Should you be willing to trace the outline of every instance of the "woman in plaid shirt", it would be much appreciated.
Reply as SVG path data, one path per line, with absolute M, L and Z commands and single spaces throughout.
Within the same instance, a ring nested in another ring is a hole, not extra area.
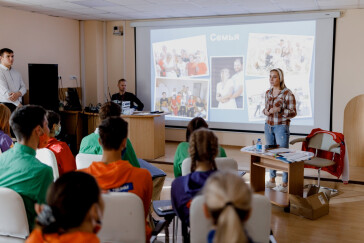
M 290 132 L 289 130 L 290 120 L 296 116 L 296 101 L 292 92 L 285 85 L 283 71 L 279 68 L 270 70 L 270 80 L 271 88 L 265 92 L 265 108 L 263 112 L 267 117 L 265 125 L 265 136 L 267 145 L 278 145 L 284 148 L 288 148 Z M 276 175 L 276 170 L 270 170 L 270 179 L 265 186 L 271 188 L 276 187 L 275 179 Z M 278 191 L 287 192 L 287 188 L 288 176 L 287 172 L 283 172 L 282 185 L 278 187 Z

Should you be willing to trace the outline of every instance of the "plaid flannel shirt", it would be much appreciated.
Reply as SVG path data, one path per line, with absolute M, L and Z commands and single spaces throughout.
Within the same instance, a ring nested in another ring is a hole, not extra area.
M 275 125 L 289 125 L 290 123 L 290 119 L 294 118 L 297 114 L 296 109 L 296 102 L 295 98 L 293 94 L 289 89 L 285 88 L 282 90 L 280 92 L 275 98 L 273 95 L 273 90 L 272 88 L 268 90 L 267 91 L 265 95 L 265 109 L 263 110 L 263 114 L 265 110 L 269 111 L 269 110 L 274 107 L 279 107 L 281 108 L 280 112 L 275 113 L 268 116 L 267 115 L 266 123 L 272 126 Z

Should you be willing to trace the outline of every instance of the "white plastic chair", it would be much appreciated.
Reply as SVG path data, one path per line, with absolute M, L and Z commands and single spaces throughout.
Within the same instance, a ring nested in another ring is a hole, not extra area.
M 53 152 L 50 150 L 46 148 L 41 148 L 43 149 L 37 149 L 36 152 L 36 158 L 39 160 L 43 163 L 51 167 L 53 171 L 54 182 L 59 176 L 59 174 L 57 162 L 56 158 Z
M 76 165 L 77 169 L 89 168 L 88 167 L 93 163 L 91 162 L 97 161 L 101 161 L 102 157 L 102 155 L 94 154 L 90 154 L 81 153 L 77 154 L 75 159 L 76 161 Z
M 271 208 L 271 204 L 268 198 L 262 195 L 257 194 L 253 194 L 252 203 L 252 211 L 250 217 L 246 223 L 245 228 L 247 233 L 251 238 L 255 242 L 264 243 L 268 243 L 270 239 Z M 190 222 L 190 235 L 191 243 L 207 243 L 207 236 L 209 232 L 212 228 L 212 222 L 206 218 L 203 207 L 204 201 L 204 197 L 200 195 L 194 198 L 191 205 Z
M 98 235 L 102 243 L 103 242 L 112 242 L 135 243 L 145 243 L 146 239 L 145 226 L 144 209 L 142 201 L 138 196 L 132 193 L 124 192 L 111 192 L 106 194 L 102 194 L 103 200 L 104 198 L 105 208 L 102 223 L 102 228 Z
M 226 157 L 217 157 L 219 158 L 215 158 L 216 165 L 218 170 L 229 170 L 238 171 L 238 165 L 236 160 L 232 158 Z M 191 158 L 186 158 L 182 163 L 182 176 L 186 175 L 190 173 L 191 173 Z
M 24 203 L 20 195 L 16 192 L 8 188 L 0 187 L 0 243 L 17 243 L 24 242 L 26 238 L 29 234 L 29 227 L 25 208 Z

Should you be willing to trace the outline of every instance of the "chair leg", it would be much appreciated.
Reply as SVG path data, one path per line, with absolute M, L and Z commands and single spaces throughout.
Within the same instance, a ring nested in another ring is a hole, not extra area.
M 320 174 L 321 168 L 319 168 L 318 171 L 318 188 L 320 188 Z
M 318 171 L 318 190 L 320 190 L 320 188 L 326 189 L 331 191 L 331 197 L 336 195 L 338 192 L 338 190 L 336 189 L 325 187 L 321 187 L 320 184 L 320 176 L 321 168 L 319 168 Z

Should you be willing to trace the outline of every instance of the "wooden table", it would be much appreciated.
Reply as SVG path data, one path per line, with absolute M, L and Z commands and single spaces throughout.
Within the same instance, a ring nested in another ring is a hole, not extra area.
M 256 153 L 244 152 L 245 153 L 250 154 L 251 158 L 250 169 L 250 182 L 251 186 L 255 192 L 259 193 L 268 197 L 272 203 L 280 207 L 289 207 L 289 194 L 297 195 L 303 197 L 304 167 L 304 163 L 302 160 L 301 162 L 287 163 L 283 161 L 270 156 L 265 155 Z M 288 192 L 286 193 L 273 190 L 274 189 L 265 188 L 265 176 L 266 168 L 272 169 L 285 172 L 288 172 Z
M 138 158 L 141 158 L 147 160 L 153 160 L 157 158 L 165 155 L 165 121 L 164 114 L 149 114 L 147 115 L 123 115 L 121 116 L 124 120 L 128 122 L 128 136 L 132 144 Z

